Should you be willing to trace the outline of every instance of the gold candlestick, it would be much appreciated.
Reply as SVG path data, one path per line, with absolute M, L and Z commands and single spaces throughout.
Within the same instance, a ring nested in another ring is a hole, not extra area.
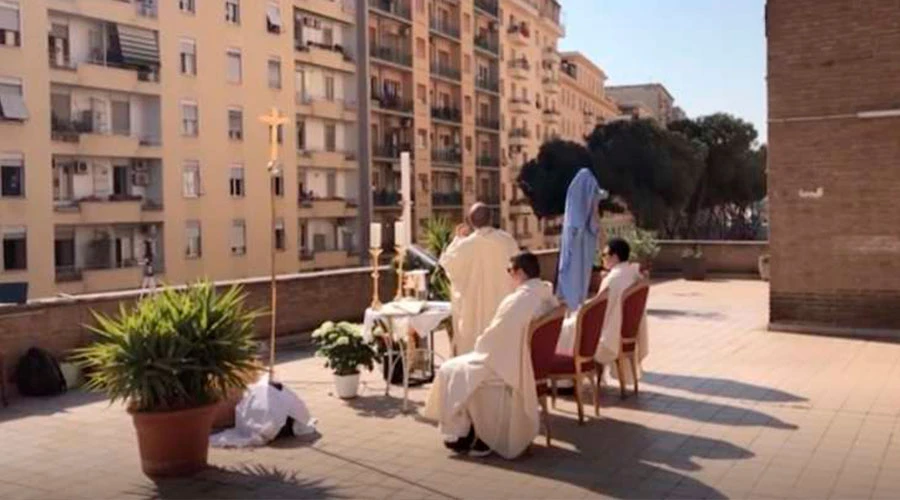
M 397 254 L 396 258 L 397 262 L 397 290 L 395 295 L 394 300 L 399 300 L 403 297 L 404 275 L 403 265 L 404 263 L 404 247 L 401 245 L 397 245 L 395 248 Z
M 370 251 L 373 269 L 371 275 L 373 279 L 373 291 L 371 307 L 374 311 L 380 308 L 382 304 L 379 299 L 379 278 L 380 274 L 379 269 L 379 257 L 382 252 L 382 248 L 372 248 Z

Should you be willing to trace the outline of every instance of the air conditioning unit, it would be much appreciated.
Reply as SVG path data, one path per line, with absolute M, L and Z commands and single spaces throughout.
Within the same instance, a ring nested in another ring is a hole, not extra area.
M 148 170 L 149 168 L 149 163 L 143 160 L 133 160 L 132 166 L 135 172 L 144 172 Z
M 80 175 L 84 175 L 88 173 L 88 163 L 83 161 L 80 161 L 75 163 L 75 173 Z

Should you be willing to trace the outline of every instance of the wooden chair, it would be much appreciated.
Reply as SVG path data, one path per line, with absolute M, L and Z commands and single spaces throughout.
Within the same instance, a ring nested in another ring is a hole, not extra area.
M 549 419 L 549 411 L 547 405 L 547 397 L 549 393 L 549 379 L 557 345 L 565 315 L 565 308 L 561 306 L 531 323 L 529 330 L 529 343 L 532 363 L 538 396 L 542 410 L 542 419 L 544 423 L 547 445 L 551 446 L 551 433 Z
M 556 354 L 554 358 L 550 376 L 553 404 L 555 408 L 556 380 L 572 380 L 574 385 L 574 393 L 577 405 L 579 424 L 583 424 L 584 418 L 582 381 L 586 376 L 591 381 L 593 392 L 593 399 L 595 415 L 599 416 L 599 380 L 601 372 L 594 360 L 608 304 L 608 293 L 604 291 L 590 299 L 581 306 L 577 313 L 575 330 L 574 351 L 572 356 Z
M 637 343 L 640 326 L 645 314 L 649 291 L 649 281 L 641 280 L 630 287 L 624 294 L 622 301 L 621 346 L 619 355 L 615 362 L 620 386 L 621 398 L 626 398 L 626 388 L 623 376 L 624 372 L 622 365 L 624 361 L 629 361 L 633 378 L 633 385 L 636 396 L 639 390 L 638 377 L 638 370 L 639 356 Z

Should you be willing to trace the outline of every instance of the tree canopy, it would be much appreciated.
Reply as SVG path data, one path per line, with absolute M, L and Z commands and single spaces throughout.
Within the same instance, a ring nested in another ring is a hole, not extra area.
M 765 163 L 767 149 L 756 147 L 757 132 L 750 123 L 726 114 L 717 114 L 695 119 L 675 122 L 668 128 L 663 128 L 648 120 L 619 121 L 597 127 L 586 139 L 587 147 L 573 142 L 556 140 L 545 143 L 536 158 L 524 165 L 518 179 L 519 186 L 528 198 L 536 215 L 542 218 L 564 214 L 566 190 L 579 169 L 589 166 L 602 187 L 614 197 L 623 201 L 640 227 L 659 231 L 667 237 L 702 237 L 715 225 L 731 228 L 747 218 L 747 212 L 766 195 Z M 728 230 L 722 230 L 722 237 L 728 237 Z

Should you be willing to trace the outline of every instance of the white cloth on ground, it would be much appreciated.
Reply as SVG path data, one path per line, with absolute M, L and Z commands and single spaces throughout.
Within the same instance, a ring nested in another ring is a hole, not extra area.
M 314 433 L 317 421 L 311 417 L 306 405 L 292 390 L 285 386 L 280 390 L 269 384 L 268 375 L 264 375 L 260 380 L 248 387 L 235 411 L 235 427 L 210 436 L 210 444 L 214 447 L 250 447 L 263 446 L 275 438 L 286 424 L 288 417 L 293 418 L 293 433 L 298 436 Z
M 558 305 L 550 284 L 534 279 L 525 283 L 504 299 L 490 325 L 478 339 L 473 352 L 451 359 L 441 366 L 426 402 L 425 417 L 438 422 L 441 431 L 445 436 L 465 437 L 470 425 L 474 425 L 478 437 L 499 455 L 511 459 L 521 454 L 536 436 L 539 428 L 539 411 L 528 336 L 530 322 L 545 314 Z
M 512 292 L 513 287 L 507 272 L 510 259 L 520 250 L 514 238 L 504 231 L 492 228 L 480 228 L 468 236 L 455 238 L 440 257 L 440 265 L 445 271 L 451 283 L 451 304 L 453 313 L 455 354 L 461 355 L 472 351 L 477 337 L 489 326 L 500 304 L 508 294 Z
M 598 293 L 609 290 L 609 298 L 602 327 L 600 341 L 594 358 L 597 362 L 610 367 L 609 373 L 613 378 L 617 378 L 616 371 L 610 365 L 619 357 L 621 346 L 621 328 L 623 313 L 623 298 L 625 291 L 641 279 L 640 266 L 636 263 L 621 263 L 613 267 L 601 283 Z M 574 352 L 575 330 L 575 320 L 574 315 L 570 315 L 564 322 L 556 352 L 561 355 L 572 356 Z M 649 353 L 646 313 L 641 320 L 637 340 L 638 364 L 637 368 L 638 378 L 642 375 L 641 363 Z M 629 383 L 633 382 L 629 365 L 623 368 L 625 381 Z

